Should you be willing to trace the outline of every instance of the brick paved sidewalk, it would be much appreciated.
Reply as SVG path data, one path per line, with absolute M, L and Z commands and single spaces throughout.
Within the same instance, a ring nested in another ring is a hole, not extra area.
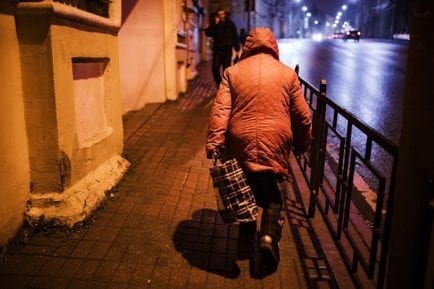
M 148 105 L 141 111 L 128 114 L 125 118 L 125 156 L 133 165 L 117 187 L 112 191 L 106 204 L 95 216 L 91 222 L 82 228 L 68 232 L 45 229 L 35 233 L 27 241 L 22 232 L 8 247 L 5 256 L 8 262 L 0 264 L 0 289 L 29 288 L 66 288 L 70 289 L 87 288 L 175 288 L 250 288 L 320 288 L 333 288 L 335 282 L 311 235 L 310 224 L 306 220 L 301 199 L 296 189 L 291 189 L 286 199 L 288 216 L 281 243 L 281 265 L 276 273 L 261 279 L 250 277 L 249 260 L 240 256 L 237 246 L 237 226 L 223 224 L 217 215 L 214 194 L 208 173 L 210 161 L 205 158 L 204 145 L 209 111 L 215 91 L 208 62 L 199 67 L 200 76 L 191 82 L 189 92 L 177 101 L 156 105 Z

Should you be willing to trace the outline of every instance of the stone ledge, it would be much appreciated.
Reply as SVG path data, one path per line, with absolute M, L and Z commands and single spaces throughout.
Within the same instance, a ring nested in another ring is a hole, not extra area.
M 117 184 L 129 168 L 130 163 L 119 155 L 116 155 L 111 158 L 101 165 L 94 171 L 71 187 L 62 192 L 38 194 L 32 194 L 29 203 L 29 208 L 26 213 L 26 220 L 32 225 L 37 225 L 44 222 L 53 223 L 60 226 L 67 226 L 71 227 L 78 223 L 83 221 L 89 217 L 100 205 L 105 198 L 105 193 Z
M 103 17 L 62 3 L 54 2 L 50 0 L 46 0 L 39 2 L 21 2 L 17 5 L 16 10 L 16 15 L 52 15 L 82 23 L 92 26 L 103 28 L 107 29 L 107 30 L 116 32 L 120 30 L 121 23 L 120 19 L 113 18 L 113 19 Z

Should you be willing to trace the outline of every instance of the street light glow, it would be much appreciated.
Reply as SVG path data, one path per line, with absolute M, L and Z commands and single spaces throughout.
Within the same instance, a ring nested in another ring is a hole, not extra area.
M 306 6 L 303 6 L 302 9 L 302 11 L 306 12 L 308 9 Z
M 312 35 L 312 39 L 315 41 L 319 41 L 318 42 L 322 41 L 322 37 L 323 38 L 322 34 L 318 33 L 316 33 Z
M 294 2 L 298 4 L 299 2 L 300 4 L 301 0 L 294 0 Z
M 346 10 L 347 9 L 347 5 L 342 5 L 342 10 Z
M 307 12 L 306 15 L 307 17 L 311 17 L 312 16 L 311 12 Z

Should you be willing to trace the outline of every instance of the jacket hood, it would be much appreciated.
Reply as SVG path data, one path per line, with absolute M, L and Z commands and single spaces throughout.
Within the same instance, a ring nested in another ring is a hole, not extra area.
M 259 28 L 255 28 L 251 30 L 246 39 L 243 47 L 243 51 L 241 57 L 243 59 L 259 53 L 266 53 L 271 55 L 279 61 L 279 54 L 277 42 L 272 31 L 269 28 L 263 27 Z

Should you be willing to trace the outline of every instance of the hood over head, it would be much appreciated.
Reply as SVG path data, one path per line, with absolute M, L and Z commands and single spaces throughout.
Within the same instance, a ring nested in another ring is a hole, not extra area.
M 256 54 L 261 53 L 266 53 L 271 55 L 279 61 L 279 55 L 277 42 L 275 37 L 272 31 L 268 28 L 264 27 L 256 28 L 251 30 L 246 39 L 243 47 L 243 51 L 241 57 L 243 59 Z

